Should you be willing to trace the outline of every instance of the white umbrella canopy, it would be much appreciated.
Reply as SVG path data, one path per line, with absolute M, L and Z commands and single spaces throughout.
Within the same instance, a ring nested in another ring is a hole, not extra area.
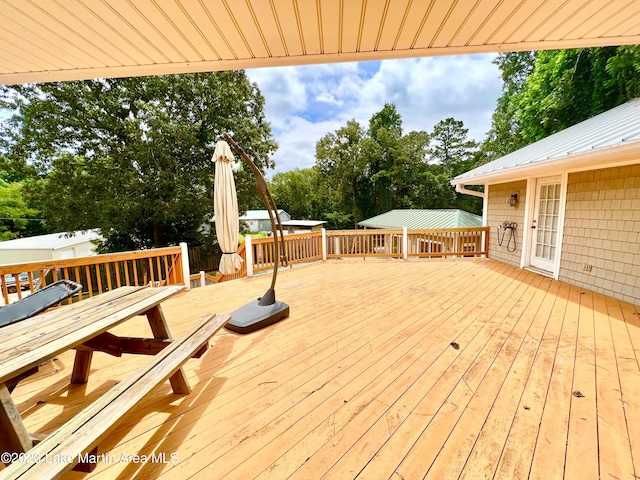
M 232 167 L 232 163 L 235 159 L 227 141 L 219 140 L 216 144 L 212 161 L 215 163 L 214 200 L 215 228 L 218 241 L 223 253 L 219 268 L 220 273 L 228 275 L 236 273 L 241 267 L 243 260 L 241 256 L 236 253 L 238 244 L 239 221 L 237 197 Z

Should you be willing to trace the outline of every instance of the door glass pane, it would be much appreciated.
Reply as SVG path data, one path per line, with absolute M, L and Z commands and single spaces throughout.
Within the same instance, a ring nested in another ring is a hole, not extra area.
M 536 235 L 535 256 L 542 259 L 550 260 L 554 260 L 555 256 L 557 241 L 557 234 L 559 222 L 560 194 L 560 184 L 549 184 L 547 185 L 541 185 L 539 191 L 540 195 L 537 222 L 538 229 Z

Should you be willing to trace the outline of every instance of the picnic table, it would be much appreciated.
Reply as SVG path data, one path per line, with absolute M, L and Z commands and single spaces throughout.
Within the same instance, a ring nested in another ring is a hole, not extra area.
M 157 385 L 169 379 L 174 393 L 186 394 L 191 391 L 182 367 L 188 359 L 201 356 L 207 348 L 209 339 L 231 318 L 227 315 L 210 314 L 182 337 L 173 341 L 160 304 L 182 290 L 182 286 L 152 287 L 122 287 L 77 303 L 63 306 L 0 329 L 0 448 L 0 452 L 29 452 L 34 459 L 56 454 L 69 458 L 90 452 L 95 452 L 97 444 L 115 427 L 116 423 Z M 29 435 L 10 394 L 19 381 L 36 372 L 39 365 L 73 348 L 76 352 L 70 382 L 79 385 L 89 380 L 91 362 L 94 352 L 103 352 L 119 357 L 126 353 L 153 355 L 152 361 L 115 386 L 83 411 L 44 439 L 39 435 Z M 53 465 L 42 462 L 21 463 L 15 462 L 0 472 L 0 478 L 56 478 L 76 465 Z M 113 327 L 139 315 L 146 315 L 153 338 L 138 338 L 117 336 L 109 332 Z M 84 466 L 90 470 L 93 466 Z

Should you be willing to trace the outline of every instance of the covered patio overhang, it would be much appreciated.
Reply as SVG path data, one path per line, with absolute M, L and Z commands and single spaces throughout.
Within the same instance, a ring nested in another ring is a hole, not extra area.
M 1 0 L 0 5 L 0 84 L 10 84 L 207 71 L 442 55 L 620 45 L 640 43 L 640 3 L 633 0 L 542 2 L 538 0 L 480 0 L 473 2 L 390 0 L 318 0 L 314 1 L 264 0 L 231 1 L 149 0 L 59 1 L 49 0 Z

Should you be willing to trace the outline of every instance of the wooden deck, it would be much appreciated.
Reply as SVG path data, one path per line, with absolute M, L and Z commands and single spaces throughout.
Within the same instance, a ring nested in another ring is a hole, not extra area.
M 67 478 L 129 479 L 220 478 L 247 479 L 385 478 L 548 479 L 637 479 L 640 474 L 640 308 L 491 260 L 336 261 L 295 268 L 278 276 L 277 297 L 291 305 L 291 317 L 265 330 L 243 336 L 225 331 L 213 337 L 213 348 L 200 360 L 190 360 L 185 367 L 194 390 L 191 395 L 168 398 L 169 385 L 159 387 L 98 449 L 105 457 L 92 474 L 70 473 Z M 31 431 L 48 432 L 127 374 L 136 363 L 96 354 L 89 385 L 68 387 L 73 356 L 65 355 L 45 366 L 39 375 L 20 384 L 13 395 Z M 208 312 L 227 313 L 262 294 L 270 282 L 270 275 L 194 289 L 167 301 L 163 310 L 176 337 Z M 149 327 L 140 318 L 140 335 Z M 132 455 L 157 456 L 137 461 Z

